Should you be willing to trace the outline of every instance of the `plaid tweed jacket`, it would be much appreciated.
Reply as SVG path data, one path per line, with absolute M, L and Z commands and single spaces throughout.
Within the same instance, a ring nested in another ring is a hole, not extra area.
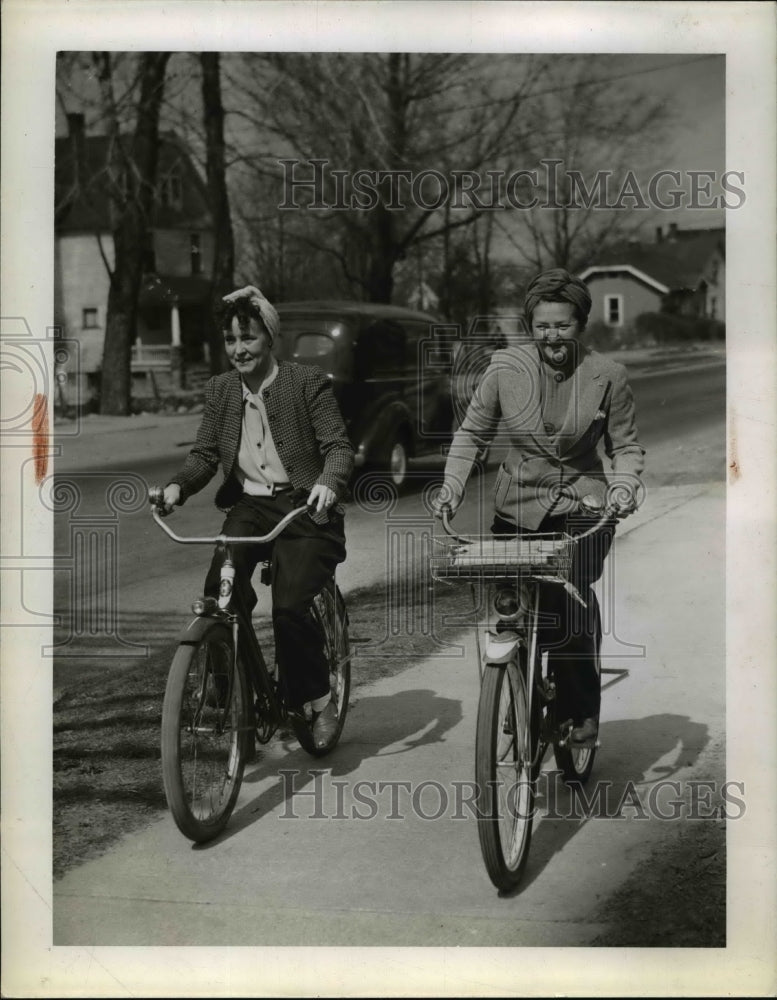
M 280 360 L 277 377 L 262 393 L 274 442 L 293 489 L 308 492 L 316 483 L 330 487 L 340 500 L 344 497 L 353 467 L 354 453 L 328 379 L 319 368 Z M 196 441 L 182 468 L 170 481 L 180 486 L 181 503 L 207 485 L 221 465 L 225 477 L 215 497 L 216 506 L 223 510 L 233 506 L 243 491 L 236 474 L 244 405 L 241 378 L 236 370 L 210 378 L 205 390 L 205 408 Z M 339 503 L 334 509 L 343 512 Z

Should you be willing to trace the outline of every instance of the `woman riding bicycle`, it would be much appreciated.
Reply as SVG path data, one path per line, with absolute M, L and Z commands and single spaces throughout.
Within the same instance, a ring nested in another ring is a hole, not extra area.
M 228 511 L 221 533 L 232 536 L 265 535 L 295 507 L 306 502 L 311 512 L 295 520 L 273 544 L 271 587 L 276 654 L 288 709 L 301 712 L 308 703 L 313 713 L 313 738 L 317 746 L 325 746 L 337 726 L 337 711 L 331 699 L 329 669 L 324 653 L 324 638 L 310 611 L 313 600 L 345 556 L 343 497 L 353 468 L 354 453 L 329 382 L 319 368 L 276 360 L 270 348 L 280 333 L 279 314 L 256 287 L 249 286 L 226 296 L 222 325 L 226 355 L 234 370 L 211 378 L 205 389 L 205 407 L 197 438 L 183 466 L 163 490 L 167 508 L 182 504 L 211 480 L 221 463 L 224 479 L 214 499 L 219 508 Z M 269 555 L 266 547 L 240 546 L 234 552 L 235 574 L 233 600 L 249 620 L 257 599 L 250 580 L 257 563 Z M 204 586 L 205 596 L 218 596 L 221 559 L 215 553 Z
M 494 492 L 495 516 L 491 532 L 502 535 L 568 531 L 572 535 L 581 534 L 598 519 L 580 513 L 581 500 L 592 498 L 622 516 L 636 509 L 645 453 L 637 439 L 633 397 L 623 366 L 584 347 L 580 341 L 591 307 L 591 296 L 585 283 L 560 267 L 537 274 L 526 290 L 525 315 L 533 340 L 495 352 L 453 440 L 445 468 L 444 482 L 435 504 L 435 513 L 459 507 L 476 458 L 492 443 L 498 429 L 510 449 L 497 475 Z M 614 519 L 576 545 L 570 580 L 588 604 L 585 611 L 563 587 L 543 585 L 539 643 L 552 659 L 559 719 L 572 719 L 572 742 L 582 743 L 597 737 L 600 702 L 599 652 L 602 638 L 598 602 L 590 586 L 599 578 L 614 535 Z M 601 440 L 612 465 L 612 476 L 606 476 L 597 448 Z

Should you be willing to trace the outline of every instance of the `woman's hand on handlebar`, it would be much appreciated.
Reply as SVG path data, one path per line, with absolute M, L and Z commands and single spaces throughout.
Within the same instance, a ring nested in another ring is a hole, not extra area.
M 628 516 L 638 509 L 638 502 L 637 491 L 632 485 L 625 483 L 614 483 L 608 489 L 606 499 L 607 508 L 612 511 L 615 516 L 620 518 Z
M 336 494 L 332 489 L 320 483 L 313 486 L 305 504 L 309 507 L 315 507 L 315 513 L 319 514 L 324 510 L 330 509 L 334 504 L 336 500 Z
M 623 484 L 618 484 L 609 487 L 604 504 L 596 496 L 588 495 L 584 496 L 580 502 L 580 512 L 597 517 L 611 516 L 617 518 L 623 518 L 634 512 L 639 507 L 635 491 L 630 486 Z
M 180 505 L 180 486 L 176 483 L 172 483 L 163 488 L 152 488 L 149 492 L 149 498 L 151 503 L 157 510 L 161 516 L 165 516 L 171 513 L 174 507 Z
M 459 506 L 462 498 L 456 494 L 449 484 L 443 483 L 436 496 L 434 496 L 431 502 L 431 511 L 434 516 L 442 519 L 444 514 L 447 510 L 448 517 L 451 518 Z

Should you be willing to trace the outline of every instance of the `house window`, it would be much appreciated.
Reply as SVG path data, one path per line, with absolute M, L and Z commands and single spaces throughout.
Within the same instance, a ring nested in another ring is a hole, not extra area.
M 605 324 L 613 326 L 619 326 L 623 324 L 623 295 L 610 294 L 604 296 L 604 314 Z
M 200 233 L 192 233 L 190 241 L 191 263 L 191 275 L 199 275 L 202 270 L 200 237 Z
M 83 329 L 94 329 L 98 328 L 98 309 L 90 307 L 82 309 L 82 325 Z
M 159 186 L 159 201 L 162 206 L 168 207 L 180 210 L 182 206 L 182 180 L 180 164 L 175 162 L 165 176 L 160 179 Z

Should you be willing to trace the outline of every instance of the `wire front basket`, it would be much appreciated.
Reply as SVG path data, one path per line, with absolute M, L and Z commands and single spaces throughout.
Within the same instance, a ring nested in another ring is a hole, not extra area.
M 575 539 L 567 534 L 546 534 L 503 538 L 491 535 L 475 535 L 464 538 L 446 537 L 432 537 L 432 551 L 429 562 L 431 575 L 435 580 L 472 579 L 494 579 L 516 577 L 546 578 L 564 582 L 570 578 Z

